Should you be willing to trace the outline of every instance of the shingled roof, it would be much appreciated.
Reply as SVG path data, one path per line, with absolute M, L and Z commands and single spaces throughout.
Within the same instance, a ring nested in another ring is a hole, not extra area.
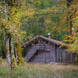
M 26 47 L 34 41 L 38 39 L 41 39 L 47 41 L 51 43 L 53 43 L 57 45 L 67 46 L 65 45 L 66 44 L 60 41 L 48 38 L 41 35 L 39 35 L 35 37 L 30 40 L 22 45 L 22 48 Z

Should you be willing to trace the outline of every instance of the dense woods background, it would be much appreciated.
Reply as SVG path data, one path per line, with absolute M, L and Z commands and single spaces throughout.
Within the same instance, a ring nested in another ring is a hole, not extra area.
M 8 63 L 13 69 L 13 66 L 22 65 L 24 61 L 23 62 L 22 54 L 22 50 L 21 45 L 27 41 L 33 38 L 34 36 L 39 35 L 43 35 L 47 37 L 49 32 L 50 34 L 51 32 L 51 38 L 58 40 L 63 41 L 66 43 L 69 43 L 68 51 L 69 49 L 72 52 L 78 52 L 78 19 L 78 11 L 77 7 L 78 1 L 76 0 L 0 0 L 0 56 L 4 58 L 7 57 L 8 61 Z M 24 51 L 23 54 L 24 56 Z

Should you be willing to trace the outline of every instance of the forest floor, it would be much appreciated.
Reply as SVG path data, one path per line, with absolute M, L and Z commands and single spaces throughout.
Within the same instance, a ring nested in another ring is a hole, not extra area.
M 78 66 L 76 65 L 64 65 L 50 64 L 26 64 L 28 63 L 24 64 L 24 66 L 13 69 L 16 71 L 12 72 L 11 72 L 10 68 L 9 68 L 7 63 L 5 60 L 4 63 L 3 61 L 1 65 L 0 63 L 0 78 L 78 78 Z

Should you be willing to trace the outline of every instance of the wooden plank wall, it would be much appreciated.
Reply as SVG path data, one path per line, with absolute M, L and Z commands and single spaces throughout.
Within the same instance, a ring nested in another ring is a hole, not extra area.
M 55 55 L 56 53 L 55 57 L 56 55 L 56 62 L 59 63 L 70 64 L 75 63 L 76 59 L 74 58 L 76 57 L 74 53 L 69 52 L 65 52 L 67 51 L 63 48 L 59 48 L 57 47 L 56 51 Z
M 49 62 L 61 63 L 68 64 L 75 63 L 76 58 L 76 54 L 73 54 L 69 52 L 66 52 L 64 48 L 59 48 L 59 46 L 55 46 L 57 45 L 50 43 L 52 44 L 48 43 L 43 42 L 35 44 L 31 46 L 29 47 L 31 48 L 28 48 L 26 56 L 26 60 L 27 62 L 40 63 L 51 63 Z M 34 56 L 34 54 L 35 54 L 35 55 Z

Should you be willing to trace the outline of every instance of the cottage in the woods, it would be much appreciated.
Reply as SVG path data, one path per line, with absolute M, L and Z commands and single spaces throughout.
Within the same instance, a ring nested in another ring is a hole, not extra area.
M 76 59 L 77 55 L 75 53 L 67 52 L 66 51 L 66 47 L 64 43 L 53 39 L 47 38 L 43 36 L 36 36 L 36 37 L 29 41 L 24 44 L 23 47 L 25 49 L 26 55 L 26 62 L 33 63 L 59 63 L 68 64 L 72 64 L 76 63 Z

